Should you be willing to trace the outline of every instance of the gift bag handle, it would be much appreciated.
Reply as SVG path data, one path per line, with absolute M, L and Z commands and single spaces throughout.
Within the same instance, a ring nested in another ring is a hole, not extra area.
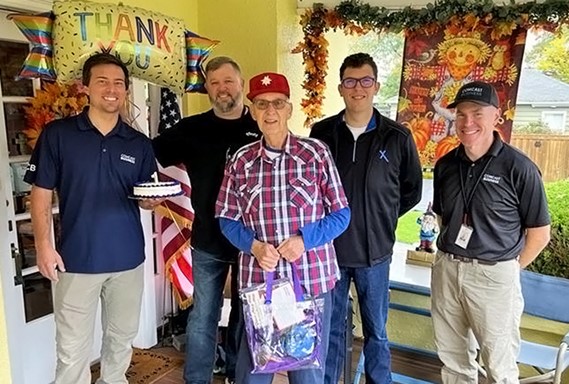
M 303 292 L 300 284 L 300 280 L 298 268 L 296 263 L 291 263 L 292 269 L 292 276 L 293 288 L 295 293 L 296 301 L 298 302 L 303 301 Z M 275 274 L 275 272 L 269 272 L 267 276 L 266 287 L 265 304 L 270 304 L 272 300 L 272 291 Z

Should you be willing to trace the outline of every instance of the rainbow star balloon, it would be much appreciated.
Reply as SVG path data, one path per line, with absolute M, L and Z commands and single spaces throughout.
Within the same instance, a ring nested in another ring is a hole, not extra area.
M 8 15 L 8 19 L 12 20 L 32 45 L 29 53 L 17 78 L 19 79 L 40 78 L 53 81 L 56 77 L 53 62 L 52 28 L 54 18 L 52 13 L 44 13 L 36 15 L 14 14 Z
M 186 44 L 187 68 L 185 90 L 187 92 L 191 92 L 206 93 L 205 86 L 205 76 L 202 65 L 211 51 L 220 41 L 205 38 L 186 30 Z

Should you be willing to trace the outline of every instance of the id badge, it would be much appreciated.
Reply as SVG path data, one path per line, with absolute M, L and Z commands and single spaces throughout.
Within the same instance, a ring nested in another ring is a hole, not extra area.
M 468 248 L 467 247 L 473 232 L 473 228 L 464 224 L 462 224 L 456 239 L 455 244 L 464 249 Z

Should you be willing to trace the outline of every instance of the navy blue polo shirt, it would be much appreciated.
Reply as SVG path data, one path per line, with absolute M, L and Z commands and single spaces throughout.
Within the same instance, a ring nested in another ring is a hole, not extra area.
M 108 273 L 133 269 L 144 261 L 144 241 L 137 200 L 128 199 L 135 183 L 150 180 L 157 167 L 150 139 L 120 120 L 110 133 L 104 136 L 93 126 L 88 117 L 87 110 L 77 116 L 55 121 L 47 125 L 41 134 L 31 158 L 24 180 L 39 187 L 58 191 L 61 228 L 61 243 L 58 248 L 68 272 L 77 273 Z
M 493 144 L 486 154 L 474 162 L 468 158 L 462 145 L 441 158 L 435 165 L 434 178 L 434 198 L 433 211 L 442 217 L 442 228 L 437 240 L 437 247 L 444 252 L 491 261 L 503 261 L 512 259 L 518 256 L 524 245 L 525 229 L 539 227 L 550 224 L 550 220 L 544 188 L 540 173 L 536 165 L 525 155 L 500 139 L 499 134 L 495 131 Z M 466 212 L 468 224 L 474 229 L 466 250 L 455 243 Z M 470 204 L 465 204 L 471 198 Z

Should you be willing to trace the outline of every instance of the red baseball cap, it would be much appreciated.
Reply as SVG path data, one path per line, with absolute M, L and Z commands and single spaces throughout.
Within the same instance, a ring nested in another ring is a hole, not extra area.
M 247 98 L 252 101 L 257 96 L 264 93 L 271 93 L 271 92 L 284 94 L 287 98 L 290 97 L 290 90 L 288 82 L 285 76 L 274 72 L 265 72 L 260 74 L 259 74 L 250 79 L 249 84 L 249 93 L 247 94 Z

